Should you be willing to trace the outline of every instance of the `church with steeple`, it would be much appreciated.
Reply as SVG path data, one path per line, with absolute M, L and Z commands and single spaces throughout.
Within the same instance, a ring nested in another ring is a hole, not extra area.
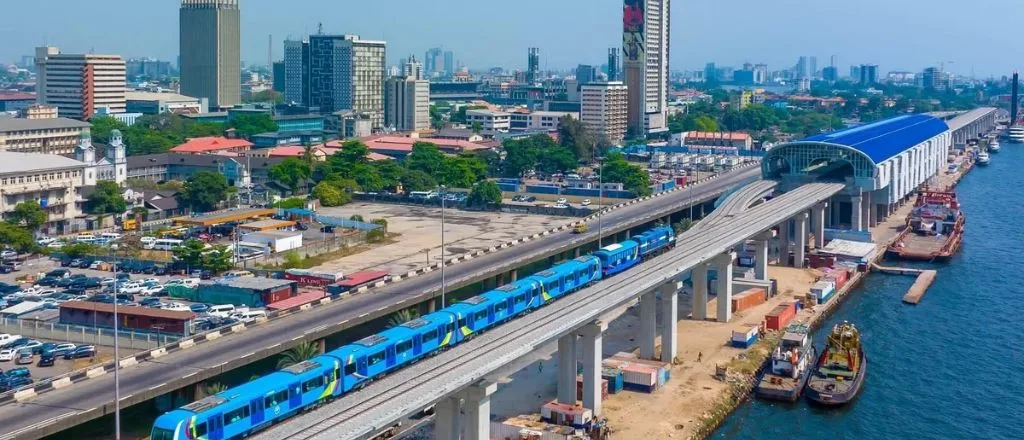
M 96 149 L 92 143 L 90 130 L 84 129 L 75 152 L 75 159 L 87 165 L 83 173 L 83 186 L 95 186 L 98 181 L 107 180 L 114 181 L 121 186 L 127 178 L 127 162 L 125 148 L 121 132 L 116 129 L 111 132 L 110 140 L 103 158 L 96 159 Z

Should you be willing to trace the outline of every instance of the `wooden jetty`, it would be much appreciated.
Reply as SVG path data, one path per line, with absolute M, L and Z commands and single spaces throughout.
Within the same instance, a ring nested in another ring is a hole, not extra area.
M 886 266 L 882 266 L 877 264 L 872 264 L 873 270 L 889 274 L 904 275 L 911 275 L 917 277 L 916 281 L 908 290 L 901 300 L 905 303 L 917 305 L 921 301 L 927 290 L 933 283 L 937 275 L 937 271 Z

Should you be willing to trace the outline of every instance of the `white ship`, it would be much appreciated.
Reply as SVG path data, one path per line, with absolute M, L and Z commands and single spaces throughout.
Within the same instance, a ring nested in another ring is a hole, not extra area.
M 991 139 L 988 144 L 988 148 L 987 146 L 989 152 L 998 152 L 1002 149 L 997 139 Z
M 988 153 L 983 151 L 978 153 L 976 159 L 978 164 L 981 165 L 988 165 L 990 162 L 990 157 Z
M 1013 126 L 1009 128 L 1007 135 L 1010 140 L 1017 143 L 1024 143 L 1024 127 L 1018 126 Z

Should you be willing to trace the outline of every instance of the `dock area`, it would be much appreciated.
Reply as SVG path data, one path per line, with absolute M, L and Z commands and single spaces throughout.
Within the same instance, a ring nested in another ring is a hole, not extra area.
M 904 303 L 917 305 L 920 301 L 937 276 L 937 271 L 933 270 L 922 270 L 917 278 L 915 282 L 904 296 L 902 300 Z

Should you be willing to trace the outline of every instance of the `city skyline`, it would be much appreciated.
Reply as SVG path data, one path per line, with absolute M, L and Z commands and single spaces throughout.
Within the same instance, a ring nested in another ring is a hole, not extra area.
M 878 64 L 881 72 L 906 70 L 915 71 L 946 61 L 946 70 L 962 75 L 1001 76 L 1017 68 L 1012 61 L 1024 55 L 1024 48 L 997 44 L 993 29 L 1009 28 L 1015 9 L 1024 14 L 1024 5 L 1000 0 L 979 0 L 975 8 L 1007 10 L 984 23 L 969 21 L 957 22 L 957 32 L 936 32 L 935 23 L 951 23 L 964 14 L 921 0 L 893 3 L 880 0 L 866 0 L 857 8 L 844 8 L 837 2 L 808 4 L 797 0 L 781 0 L 768 4 L 746 0 L 729 0 L 712 5 L 682 1 L 672 9 L 672 19 L 682 25 L 671 28 L 671 70 L 698 70 L 709 60 L 724 65 L 739 65 L 744 62 L 767 63 L 773 70 L 792 66 L 797 55 L 816 55 L 820 61 L 836 53 L 844 66 L 863 63 Z M 528 46 L 541 49 L 541 70 L 569 69 L 580 63 L 601 65 L 608 47 L 621 46 L 622 0 L 568 0 L 554 3 L 526 0 L 523 6 L 502 15 L 505 27 L 530 26 L 530 32 L 497 32 L 492 16 L 481 13 L 474 3 L 463 0 L 447 0 L 440 4 L 397 0 L 390 3 L 347 5 L 325 0 L 303 0 L 300 7 L 281 9 L 271 0 L 241 0 L 242 58 L 247 64 L 267 64 L 267 34 L 273 35 L 273 59 L 282 59 L 284 38 L 299 39 L 314 33 L 322 20 L 325 33 L 358 34 L 363 38 L 389 41 L 389 65 L 396 65 L 399 58 L 435 47 L 455 51 L 461 63 L 477 70 L 496 66 L 524 70 Z M 0 59 L 12 63 L 45 43 L 65 48 L 68 52 L 114 54 L 127 58 L 150 57 L 176 61 L 179 0 L 164 0 L 141 7 L 129 0 L 106 0 L 103 7 L 66 0 L 52 0 L 44 2 L 21 2 L 6 6 L 11 16 L 37 16 L 45 14 L 53 20 L 52 26 L 33 26 L 31 20 L 11 21 L 3 33 L 6 44 L 0 47 Z M 556 26 L 537 26 L 531 3 L 542 6 L 547 18 L 572 17 Z M 864 23 L 868 32 L 858 32 L 856 27 L 836 28 L 835 21 L 841 14 L 843 23 Z M 116 31 L 94 23 L 118 23 Z M 64 14 L 51 14 L 56 4 Z M 922 44 L 922 34 L 933 40 Z M 779 25 L 790 21 L 801 26 Z M 340 17 L 324 22 L 323 17 Z

